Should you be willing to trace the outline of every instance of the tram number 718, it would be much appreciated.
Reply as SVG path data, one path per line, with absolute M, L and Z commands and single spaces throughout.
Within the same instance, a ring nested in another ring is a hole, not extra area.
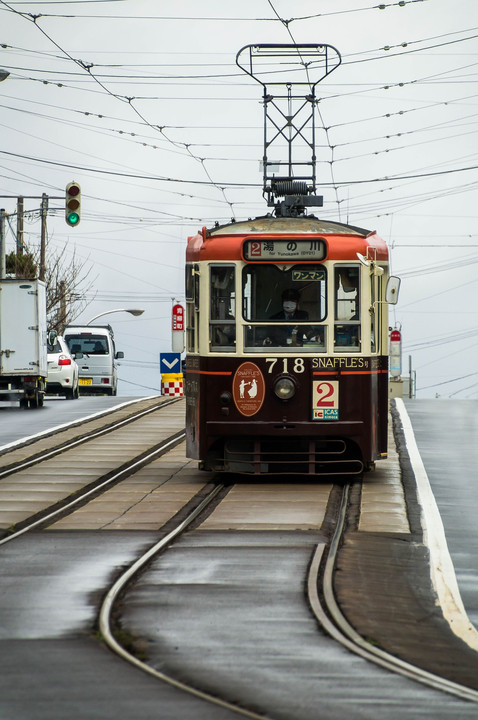
M 284 373 L 291 372 L 299 374 L 305 372 L 304 358 L 297 357 L 299 358 L 266 358 L 264 362 L 269 363 L 268 373 L 271 374 L 277 362 L 279 362 L 279 368 L 276 368 L 276 372 L 280 367 L 280 371 Z

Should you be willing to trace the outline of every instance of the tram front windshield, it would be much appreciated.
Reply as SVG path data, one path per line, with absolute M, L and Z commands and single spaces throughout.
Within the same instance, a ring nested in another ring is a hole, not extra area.
M 258 264 L 244 268 L 242 280 L 243 318 L 249 325 L 245 328 L 245 347 L 256 348 L 272 346 L 283 347 L 323 347 L 325 343 L 325 327 L 316 324 L 323 322 L 327 316 L 326 297 L 326 269 L 321 265 L 286 265 Z

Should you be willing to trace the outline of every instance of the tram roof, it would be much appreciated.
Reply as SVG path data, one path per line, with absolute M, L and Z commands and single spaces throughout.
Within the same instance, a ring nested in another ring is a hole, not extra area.
M 269 215 L 223 225 L 206 230 L 208 236 L 240 234 L 286 233 L 306 233 L 359 235 L 363 237 L 373 234 L 373 231 L 338 222 L 320 219 L 314 216 L 288 217 L 276 217 Z
M 336 260 L 355 260 L 358 252 L 367 257 L 368 248 L 373 248 L 377 260 L 387 261 L 388 253 L 386 243 L 375 232 L 354 226 L 327 220 L 322 220 L 314 216 L 282 217 L 265 216 L 206 229 L 189 239 L 185 258 L 190 262 L 196 262 L 202 260 L 235 260 L 242 259 L 243 242 L 252 236 L 261 236 L 272 239 L 290 235 L 291 237 L 312 235 L 322 237 L 327 246 L 327 259 Z

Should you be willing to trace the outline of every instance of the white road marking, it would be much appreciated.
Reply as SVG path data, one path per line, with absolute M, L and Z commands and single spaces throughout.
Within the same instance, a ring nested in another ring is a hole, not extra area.
M 473 649 L 478 651 L 478 632 L 467 616 L 460 594 L 453 564 L 449 552 L 442 520 L 439 511 L 426 471 L 417 446 L 411 422 L 402 399 L 396 399 L 396 406 L 400 416 L 405 437 L 406 444 L 417 486 L 418 499 L 421 510 L 421 520 L 424 542 L 430 553 L 430 566 L 432 582 L 438 597 L 438 601 L 444 616 L 453 632 Z

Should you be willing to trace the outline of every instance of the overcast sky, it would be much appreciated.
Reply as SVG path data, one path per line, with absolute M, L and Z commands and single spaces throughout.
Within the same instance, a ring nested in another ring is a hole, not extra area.
M 171 350 L 170 319 L 172 298 L 183 299 L 185 239 L 202 227 L 266 213 L 259 162 L 262 155 L 262 88 L 234 65 L 237 50 L 252 43 L 326 43 L 338 49 L 343 63 L 316 88 L 320 98 L 317 139 L 317 182 L 325 204 L 319 216 L 377 230 L 391 248 L 392 272 L 402 277 L 400 304 L 390 312 L 390 325 L 402 327 L 405 369 L 410 355 L 417 373 L 418 397 L 478 397 L 478 237 L 477 233 L 478 3 L 474 0 L 409 0 L 379 4 L 358 0 L 182 0 L 176 4 L 159 0 L 73 0 L 69 2 L 0 2 L 0 66 L 11 74 L 0 86 L 0 195 L 62 196 L 67 182 L 78 181 L 82 188 L 82 219 L 74 230 L 65 224 L 63 201 L 51 199 L 48 226 L 51 249 L 84 262 L 89 275 L 91 303 L 78 320 L 83 322 L 108 309 L 135 307 L 146 309 L 139 319 L 120 313 L 104 319 L 114 326 L 118 349 L 126 354 L 121 366 L 120 394 L 141 395 L 159 389 L 158 356 Z M 39 200 L 26 200 L 26 241 L 33 247 L 40 242 Z M 1 204 L 11 215 L 14 229 L 16 200 L 3 198 Z M 14 234 L 8 231 L 8 250 L 14 247 Z

